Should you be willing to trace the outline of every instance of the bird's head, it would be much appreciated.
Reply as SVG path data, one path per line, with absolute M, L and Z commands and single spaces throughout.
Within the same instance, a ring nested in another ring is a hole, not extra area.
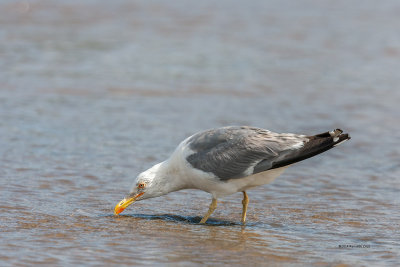
M 165 194 L 158 189 L 161 188 L 160 184 L 162 176 L 159 175 L 159 163 L 151 168 L 144 172 L 143 172 L 137 176 L 130 191 L 129 195 L 122 200 L 115 206 L 114 210 L 114 214 L 116 215 L 120 214 L 123 210 L 133 203 L 133 202 L 143 200 L 149 198 L 155 197 Z

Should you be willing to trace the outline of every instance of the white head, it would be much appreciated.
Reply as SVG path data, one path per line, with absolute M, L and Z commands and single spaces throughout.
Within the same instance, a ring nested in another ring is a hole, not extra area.
M 173 191 L 181 189 L 176 183 L 177 179 L 174 179 L 174 175 L 170 172 L 166 166 L 165 162 L 162 162 L 141 173 L 136 177 L 132 187 L 130 191 L 129 195 L 119 202 L 115 207 L 114 212 L 116 215 L 120 213 L 127 207 L 134 202 L 150 198 L 161 196 Z

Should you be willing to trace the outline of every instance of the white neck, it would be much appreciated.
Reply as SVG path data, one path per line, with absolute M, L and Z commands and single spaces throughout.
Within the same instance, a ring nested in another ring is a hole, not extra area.
M 174 166 L 169 160 L 167 160 L 162 162 L 155 165 L 143 173 L 147 176 L 152 178 L 151 189 L 149 187 L 149 197 L 155 197 L 163 195 L 186 188 L 185 182 L 180 179 L 179 173 L 179 169 Z

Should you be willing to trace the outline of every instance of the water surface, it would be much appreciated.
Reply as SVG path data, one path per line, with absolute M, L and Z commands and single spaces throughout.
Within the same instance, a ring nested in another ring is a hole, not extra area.
M 400 152 L 399 101 L 400 38 L 398 34 L 400 7 L 398 1 L 387 1 L 377 4 L 372 1 L 297 1 L 293 3 L 278 1 L 254 1 L 250 4 L 227 1 L 176 1 L 167 4 L 161 1 L 44 1 L 1 1 L 0 7 L 0 261 L 2 266 L 39 264 L 60 265 L 153 265 L 157 264 L 185 266 L 206 265 L 333 266 L 346 264 L 350 266 L 397 265 L 399 261 Z M 128 191 L 136 175 L 167 157 L 181 140 L 197 131 L 227 125 L 251 125 L 276 131 L 314 134 L 340 127 L 351 133 L 352 140 L 324 154 L 293 166 L 273 183 L 249 191 L 250 202 L 246 227 L 240 224 L 241 193 L 222 199 L 207 225 L 197 224 L 211 201 L 210 194 L 194 190 L 186 190 L 131 205 L 121 216 L 113 216 L 113 207 Z

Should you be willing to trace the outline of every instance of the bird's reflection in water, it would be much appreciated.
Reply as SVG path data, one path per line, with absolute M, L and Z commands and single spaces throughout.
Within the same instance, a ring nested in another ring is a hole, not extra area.
M 256 233 L 257 223 L 248 224 L 244 224 L 237 222 L 210 218 L 205 225 L 200 223 L 201 216 L 185 216 L 169 214 L 160 214 L 156 215 L 142 214 L 127 214 L 118 216 L 110 215 L 105 216 L 112 217 L 119 223 L 128 224 L 136 229 L 149 230 L 160 233 L 177 233 L 180 237 L 180 242 L 182 242 L 187 246 L 191 246 L 195 244 L 215 249 L 234 250 L 242 250 L 246 248 L 246 244 L 249 240 L 253 244 L 257 244 L 265 249 L 269 246 L 268 242 L 260 234 Z M 200 227 L 192 227 L 197 224 Z
M 200 220 L 203 218 L 199 216 L 185 216 L 169 214 L 154 215 L 146 214 L 127 214 L 125 215 L 117 215 L 119 216 L 111 215 L 106 215 L 104 216 L 115 217 L 117 221 L 118 220 L 130 218 L 133 218 L 145 220 L 157 220 L 169 222 L 173 222 L 204 225 L 205 224 L 200 224 Z M 210 218 L 205 225 L 206 226 L 233 226 L 237 225 L 242 226 L 246 226 L 236 222 L 231 221 L 214 219 Z

